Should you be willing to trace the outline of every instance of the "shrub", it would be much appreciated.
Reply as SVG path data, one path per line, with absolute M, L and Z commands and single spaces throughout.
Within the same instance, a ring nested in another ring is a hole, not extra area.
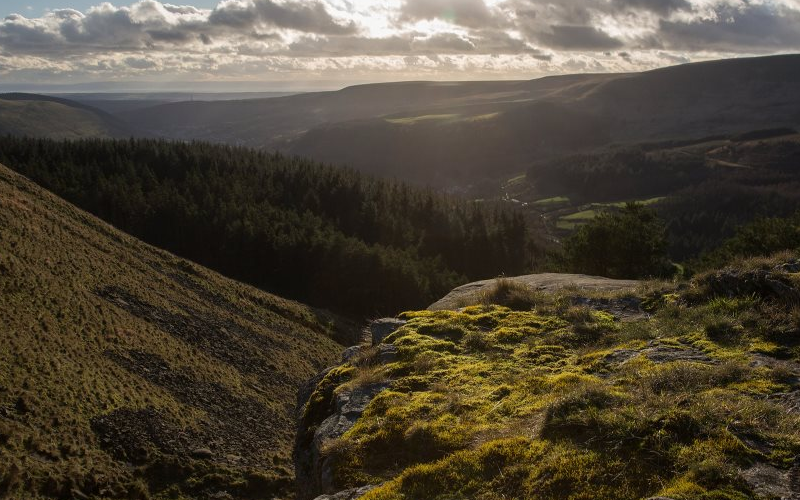
M 607 211 L 601 213 L 594 219 L 581 227 L 564 242 L 564 256 L 568 269 L 574 272 L 618 278 L 633 278 L 664 277 L 674 274 L 674 270 L 667 258 L 667 248 L 666 227 L 653 211 L 640 204 L 628 203 L 621 211 L 614 213 Z

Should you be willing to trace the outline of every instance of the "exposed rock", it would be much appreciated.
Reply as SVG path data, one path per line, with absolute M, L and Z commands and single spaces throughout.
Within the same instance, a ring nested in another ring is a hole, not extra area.
M 629 321 L 645 318 L 649 315 L 641 309 L 641 300 L 635 297 L 603 298 L 574 297 L 572 300 L 573 304 L 578 305 L 586 306 L 596 310 L 604 311 L 614 315 L 618 320 Z
M 691 347 L 678 347 L 665 345 L 661 344 L 656 341 L 651 341 L 646 348 L 641 350 L 631 349 L 621 349 L 615 350 L 606 355 L 604 359 L 607 363 L 621 365 L 641 354 L 645 356 L 651 361 L 655 363 L 664 363 L 680 361 L 701 363 L 708 364 L 714 364 L 718 362 L 701 351 Z
M 800 259 L 794 259 L 785 263 L 777 265 L 774 269 L 778 271 L 789 273 L 796 273 L 800 272 Z
M 405 324 L 407 321 L 394 318 L 383 318 L 370 322 L 369 329 L 371 336 L 372 345 L 379 345 L 383 340 Z
M 376 487 L 375 485 L 362 486 L 362 487 L 345 490 L 334 494 L 327 494 L 316 497 L 314 500 L 355 500 L 361 497 Z
M 684 348 L 668 346 L 659 344 L 645 349 L 642 352 L 649 360 L 658 363 L 665 363 L 678 361 L 691 362 L 710 364 L 714 364 L 718 362 L 711 358 L 700 350 L 688 347 Z
M 604 360 L 608 363 L 615 364 L 620 364 L 624 363 L 640 354 L 641 351 L 632 349 L 619 349 L 613 351 L 605 356 Z
M 347 348 L 343 351 L 342 356 L 342 363 L 345 363 L 356 357 L 358 355 L 363 352 L 364 346 L 359 345 L 355 345 Z
M 334 413 L 320 424 L 315 433 L 314 439 L 316 447 L 320 448 L 327 441 L 340 437 L 351 428 L 362 414 L 371 400 L 381 391 L 389 386 L 388 382 L 372 383 L 362 387 L 357 387 L 347 390 L 341 390 L 335 395 L 336 401 L 336 408 Z
M 377 347 L 378 351 L 377 356 L 379 364 L 386 364 L 391 363 L 397 360 L 398 350 L 396 346 L 389 344 L 381 344 Z
M 336 401 L 336 408 L 334 413 L 320 424 L 315 432 L 312 446 L 313 468 L 313 477 L 319 492 L 329 492 L 333 485 L 332 469 L 330 459 L 324 456 L 323 450 L 326 444 L 342 436 L 353 426 L 363 413 L 371 400 L 380 392 L 390 385 L 386 381 L 346 390 L 342 390 L 335 395 Z
M 389 344 L 380 344 L 374 347 L 364 346 L 353 346 L 346 349 L 342 355 L 342 363 L 350 362 L 360 355 L 363 355 L 369 358 L 372 364 L 387 364 L 396 361 L 398 350 L 396 346 Z
M 306 382 L 299 390 L 297 395 L 295 416 L 299 419 L 302 415 L 305 406 L 318 385 L 324 378 L 334 367 L 328 367 L 317 374 Z
M 579 290 L 603 290 L 608 291 L 615 290 L 634 289 L 640 282 L 635 280 L 623 280 L 577 274 L 543 273 L 503 278 L 515 283 L 522 284 L 532 289 L 550 292 L 567 287 L 573 287 Z M 471 303 L 475 303 L 475 298 L 483 291 L 495 285 L 497 279 L 490 279 L 469 283 L 455 288 L 444 297 L 428 307 L 429 310 L 455 310 Z
M 341 387 L 331 397 L 330 414 L 315 427 L 306 428 L 302 420 L 298 436 L 309 435 L 313 430 L 313 438 L 305 442 L 299 441 L 295 453 L 295 457 L 298 487 L 298 498 L 303 499 L 313 498 L 319 495 L 332 493 L 333 481 L 330 462 L 323 452 L 326 445 L 346 433 L 355 423 L 375 396 L 390 385 L 388 381 L 351 388 Z M 387 346 L 386 352 L 396 353 L 396 349 L 392 351 L 393 346 Z M 352 498 L 346 496 L 340 497 L 333 496 L 328 498 Z M 307 425 L 313 425 L 310 421 Z
M 752 488 L 754 492 L 761 496 L 776 498 L 791 498 L 792 491 L 788 473 L 768 464 L 762 463 L 757 463 L 752 466 L 739 472 L 740 477 Z

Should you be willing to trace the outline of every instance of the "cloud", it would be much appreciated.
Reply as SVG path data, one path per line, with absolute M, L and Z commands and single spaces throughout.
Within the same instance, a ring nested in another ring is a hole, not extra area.
M 622 42 L 595 28 L 590 26 L 550 26 L 550 32 L 543 32 L 538 34 L 538 39 L 545 45 L 552 48 L 566 50 L 603 50 L 619 48 L 623 46 Z
M 125 78 L 129 75 L 174 78 L 268 78 L 307 74 L 319 78 L 390 73 L 396 77 L 451 75 L 462 78 L 474 75 L 531 77 L 536 75 L 574 71 L 631 71 L 734 54 L 753 54 L 800 50 L 800 0 L 370 0 L 223 0 L 213 9 L 163 3 L 158 0 L 140 0 L 124 7 L 102 2 L 87 10 L 57 9 L 36 17 L 16 13 L 0 19 L 0 80 L 19 79 L 48 73 L 55 78 Z
M 328 11 L 323 3 L 319 1 L 306 1 L 287 2 L 279 4 L 271 0 L 226 0 L 218 5 L 211 13 L 208 19 L 209 24 L 213 26 L 222 26 L 239 29 L 250 28 L 262 24 L 306 32 L 325 34 L 343 34 L 356 33 L 357 27 L 353 21 L 343 23 L 337 22 Z
M 438 19 L 466 27 L 485 27 L 493 23 L 492 15 L 483 0 L 404 0 L 400 12 L 400 20 L 407 22 Z
M 663 15 L 667 15 L 675 11 L 690 10 L 692 6 L 688 0 L 612 0 L 612 4 L 621 9 L 640 9 L 649 11 Z
M 691 50 L 709 49 L 730 52 L 748 50 L 757 52 L 775 50 L 800 50 L 800 11 L 783 6 L 763 4 L 745 4 L 741 6 L 727 5 L 718 5 L 708 16 L 687 20 L 661 20 L 659 24 L 658 40 L 664 48 Z

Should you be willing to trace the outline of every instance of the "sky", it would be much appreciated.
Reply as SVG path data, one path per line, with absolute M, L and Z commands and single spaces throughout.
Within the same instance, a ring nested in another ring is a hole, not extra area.
M 3 0 L 0 10 L 0 85 L 150 82 L 153 86 L 174 87 L 182 82 L 213 82 L 257 90 L 340 86 L 371 81 L 426 80 L 526 79 L 555 74 L 636 71 L 695 61 L 800 51 L 800 0 L 221 0 L 178 0 L 175 4 L 156 0 L 114 3 L 85 0 Z

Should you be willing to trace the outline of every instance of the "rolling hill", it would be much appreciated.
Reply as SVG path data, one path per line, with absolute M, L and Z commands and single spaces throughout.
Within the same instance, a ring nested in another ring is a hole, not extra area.
M 134 239 L 69 204 L 1 165 L 0 168 L 0 319 L 4 346 L 0 350 L 0 498 L 23 498 L 219 498 L 269 498 L 290 496 L 294 488 L 292 454 L 296 392 L 306 379 L 338 357 L 341 346 L 331 338 L 335 317 L 241 284 Z
M 58 139 L 97 138 L 120 138 L 134 135 L 134 131 L 119 119 L 107 113 L 86 105 L 64 99 L 33 94 L 13 93 L 9 94 L 0 94 L 0 135 L 28 136 Z
M 479 82 L 407 82 L 356 86 L 333 92 L 321 92 L 271 99 L 218 102 L 183 102 L 136 110 L 120 114 L 128 123 L 162 137 L 199 139 L 282 150 L 327 162 L 344 163 L 372 173 L 425 183 L 460 184 L 526 169 L 531 162 L 610 143 L 697 137 L 800 124 L 800 55 L 788 55 L 697 63 L 632 74 L 590 74 L 550 77 L 527 81 Z

